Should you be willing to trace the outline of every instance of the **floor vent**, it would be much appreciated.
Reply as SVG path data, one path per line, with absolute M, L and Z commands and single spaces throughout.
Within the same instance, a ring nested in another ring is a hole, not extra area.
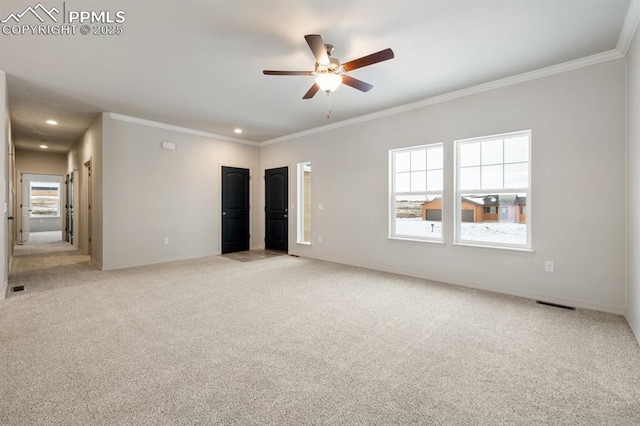
M 18 285 L 20 286 L 15 286 L 11 288 L 11 291 L 14 292 L 18 292 L 26 290 L 24 285 Z
M 574 307 L 558 304 L 549 302 L 541 301 L 536 301 L 537 304 L 559 308 L 569 310 L 576 310 L 576 308 Z
M 300 256 L 293 254 L 289 254 L 289 256 L 293 257 L 297 257 L 296 258 Z

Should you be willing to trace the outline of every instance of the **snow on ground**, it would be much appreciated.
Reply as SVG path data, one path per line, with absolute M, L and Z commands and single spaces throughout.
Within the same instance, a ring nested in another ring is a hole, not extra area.
M 402 218 L 400 219 L 396 219 L 396 235 L 409 236 L 414 236 L 434 238 L 442 238 L 442 222 L 426 221 L 419 218 Z
M 471 223 L 461 223 L 461 239 L 480 242 L 506 243 L 513 244 L 526 244 L 526 224 L 489 222 Z M 413 236 L 437 238 L 441 238 L 442 234 L 442 222 L 426 221 L 419 218 L 403 218 L 401 219 L 396 219 L 396 234 L 404 236 Z

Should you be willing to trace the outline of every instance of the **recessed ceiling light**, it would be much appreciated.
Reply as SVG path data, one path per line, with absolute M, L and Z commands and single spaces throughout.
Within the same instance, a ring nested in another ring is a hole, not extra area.
M 238 128 L 237 128 L 233 131 L 237 134 L 241 134 L 243 132 L 242 129 Z
M 42 149 L 47 149 L 48 147 L 48 146 L 43 144 L 43 145 L 38 146 Z
M 50 119 L 51 120 L 47 120 L 46 123 L 50 125 L 58 125 L 58 122 L 54 120 Z

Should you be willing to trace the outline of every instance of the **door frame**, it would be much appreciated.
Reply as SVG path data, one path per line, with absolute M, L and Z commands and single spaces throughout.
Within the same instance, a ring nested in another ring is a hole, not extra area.
M 65 179 L 65 175 L 60 175 L 53 173 L 46 173 L 17 171 L 19 184 L 15 186 L 16 190 L 15 199 L 16 204 L 15 225 L 15 245 L 23 245 L 27 240 L 23 241 L 24 218 L 22 213 L 23 209 L 24 185 L 24 181 L 26 178 L 29 182 L 38 181 L 38 176 L 42 176 L 47 183 L 51 177 L 59 178 L 59 186 L 60 212 L 61 226 L 59 230 L 61 234 L 61 240 L 64 240 L 64 214 L 63 212 L 64 206 L 67 201 L 66 191 L 64 189 Z
M 253 177 L 254 175 L 252 167 L 246 165 L 226 162 L 224 163 L 218 163 L 216 177 L 217 181 L 217 188 L 218 192 L 217 197 L 217 203 L 215 215 L 215 220 L 217 223 L 217 241 L 216 239 L 217 248 L 216 253 L 221 256 L 222 252 L 222 221 L 220 212 L 222 211 L 222 171 L 223 167 L 228 167 L 245 169 L 249 170 L 249 228 L 250 232 L 249 243 L 249 250 L 253 248 L 254 235 L 253 228 L 253 216 L 254 210 L 252 201 L 253 199 Z
M 91 157 L 86 161 L 84 162 L 81 169 L 80 188 L 80 206 L 78 218 L 81 223 L 79 235 L 77 235 L 78 241 L 84 243 L 79 245 L 80 251 L 85 255 L 92 255 L 92 233 L 93 217 L 92 208 L 93 202 L 92 198 L 93 194 L 92 181 L 92 159 Z

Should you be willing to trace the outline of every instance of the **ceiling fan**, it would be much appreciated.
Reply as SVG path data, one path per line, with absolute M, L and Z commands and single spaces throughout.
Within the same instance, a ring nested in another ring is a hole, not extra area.
M 324 43 L 321 36 L 316 34 L 305 35 L 305 39 L 315 57 L 316 62 L 314 71 L 283 71 L 263 70 L 264 75 L 291 75 L 316 76 L 316 81 L 303 97 L 303 99 L 310 99 L 320 90 L 324 90 L 327 94 L 337 89 L 342 83 L 364 92 L 371 90 L 374 86 L 345 74 L 350 71 L 394 58 L 394 53 L 390 48 L 341 64 L 339 59 L 331 56 L 333 49 L 332 45 Z

